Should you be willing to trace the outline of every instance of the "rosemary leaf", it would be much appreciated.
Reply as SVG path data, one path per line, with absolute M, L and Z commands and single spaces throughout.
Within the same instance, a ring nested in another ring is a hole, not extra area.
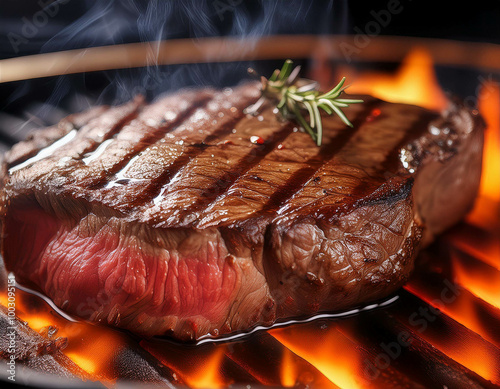
M 322 142 L 323 127 L 320 109 L 324 111 L 327 115 L 337 114 L 346 125 L 351 127 L 353 126 L 344 113 L 341 108 L 347 108 L 351 104 L 360 103 L 364 100 L 354 99 L 345 99 L 339 98 L 347 87 L 345 84 L 346 79 L 344 76 L 337 85 L 328 92 L 321 94 L 316 88 L 316 83 L 312 82 L 304 84 L 305 80 L 297 78 L 301 67 L 293 67 L 293 62 L 287 59 L 280 70 L 276 69 L 268 80 L 261 76 L 262 88 L 262 96 L 277 102 L 277 107 L 282 116 L 286 118 L 292 118 L 296 120 L 312 138 L 319 147 Z M 246 110 L 255 113 L 261 105 L 255 105 Z M 309 124 L 302 113 L 307 112 L 309 116 Z

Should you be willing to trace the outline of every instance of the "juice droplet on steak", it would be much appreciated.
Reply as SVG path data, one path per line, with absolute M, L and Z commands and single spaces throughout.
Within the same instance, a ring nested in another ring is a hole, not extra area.
M 264 139 L 259 136 L 252 136 L 251 135 L 250 140 L 253 144 L 264 144 Z
M 379 108 L 375 108 L 369 113 L 371 114 L 367 116 L 365 120 L 367 122 L 371 122 L 377 118 L 381 114 L 381 110 Z

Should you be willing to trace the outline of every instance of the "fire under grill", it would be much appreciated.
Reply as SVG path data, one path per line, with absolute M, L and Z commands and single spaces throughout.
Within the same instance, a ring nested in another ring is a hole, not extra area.
M 483 179 L 477 204 L 466 220 L 442 236 L 431 246 L 420 254 L 412 278 L 398 293 L 381 302 L 337 315 L 324 315 L 297 323 L 282 324 L 270 329 L 260 329 L 244 336 L 215 342 L 207 341 L 197 345 L 182 344 L 163 339 L 142 339 L 124 332 L 71 319 L 62 314 L 39 295 L 17 285 L 15 296 L 17 318 L 13 323 L 8 313 L 7 274 L 3 273 L 0 314 L 0 354 L 6 363 L 10 357 L 10 340 L 15 339 L 16 376 L 18 381 L 29 386 L 52 386 L 99 387 L 144 385 L 177 388 L 248 388 L 267 387 L 334 388 L 500 388 L 500 89 L 497 82 L 485 80 L 476 99 L 488 125 L 486 136 Z M 389 100 L 407 102 L 439 108 L 445 99 L 436 82 L 430 56 L 424 50 L 413 50 L 395 74 L 358 73 L 353 67 L 340 70 L 355 79 L 351 92 L 368 92 Z M 35 115 L 26 121 L 5 113 L 0 117 L 0 138 L 3 150 L 27 134 L 27 126 L 38 125 Z M 329 83 L 336 73 L 318 59 L 310 70 L 310 77 Z M 65 114 L 56 108 L 44 106 L 45 115 L 57 118 Z M 86 99 L 75 98 L 74 107 Z M 5 380 L 7 368 L 2 368 L 2 375 Z M 13 133 L 12 128 L 21 129 Z

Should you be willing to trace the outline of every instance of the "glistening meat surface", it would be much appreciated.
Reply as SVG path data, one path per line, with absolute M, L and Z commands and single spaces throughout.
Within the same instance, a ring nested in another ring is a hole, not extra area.
M 230 90 L 185 90 L 147 105 L 141 98 L 119 107 L 98 107 L 84 113 L 72 115 L 56 126 L 40 130 L 8 152 L 3 165 L 2 198 L 2 252 L 8 269 L 15 272 L 19 281 L 38 288 L 66 311 L 88 319 L 108 323 L 146 336 L 166 334 L 185 340 L 246 330 L 258 324 L 268 325 L 280 319 L 349 308 L 385 297 L 401 286 L 409 276 L 418 249 L 461 218 L 472 205 L 479 184 L 484 123 L 479 117 L 456 105 L 441 114 L 411 105 L 393 104 L 363 95 L 364 103 L 345 109 L 353 129 L 334 116 L 325 116 L 323 145 L 319 147 L 291 122 L 280 120 L 269 105 L 256 117 L 242 112 L 260 96 L 256 84 L 246 84 Z

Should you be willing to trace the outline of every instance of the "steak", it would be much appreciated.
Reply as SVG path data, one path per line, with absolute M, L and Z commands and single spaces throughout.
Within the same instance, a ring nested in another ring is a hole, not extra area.
M 18 281 L 40 290 L 63 309 L 82 318 L 114 325 L 145 336 L 166 335 L 185 340 L 216 336 L 319 312 L 344 310 L 383 298 L 401 287 L 410 276 L 417 250 L 463 217 L 472 205 L 479 186 L 484 125 L 479 115 L 453 103 L 443 114 L 412 105 L 390 103 L 365 95 L 364 102 L 344 109 L 354 128 L 347 127 L 337 116 L 323 116 L 323 143 L 321 148 L 292 122 L 279 119 L 273 107 L 264 105 L 257 117 L 243 111 L 260 97 L 259 87 L 254 83 L 223 90 L 184 90 L 148 104 L 140 98 L 121 106 L 96 108 L 70 116 L 55 126 L 37 131 L 6 154 L 2 169 L 2 252 L 7 268 L 15 273 Z

